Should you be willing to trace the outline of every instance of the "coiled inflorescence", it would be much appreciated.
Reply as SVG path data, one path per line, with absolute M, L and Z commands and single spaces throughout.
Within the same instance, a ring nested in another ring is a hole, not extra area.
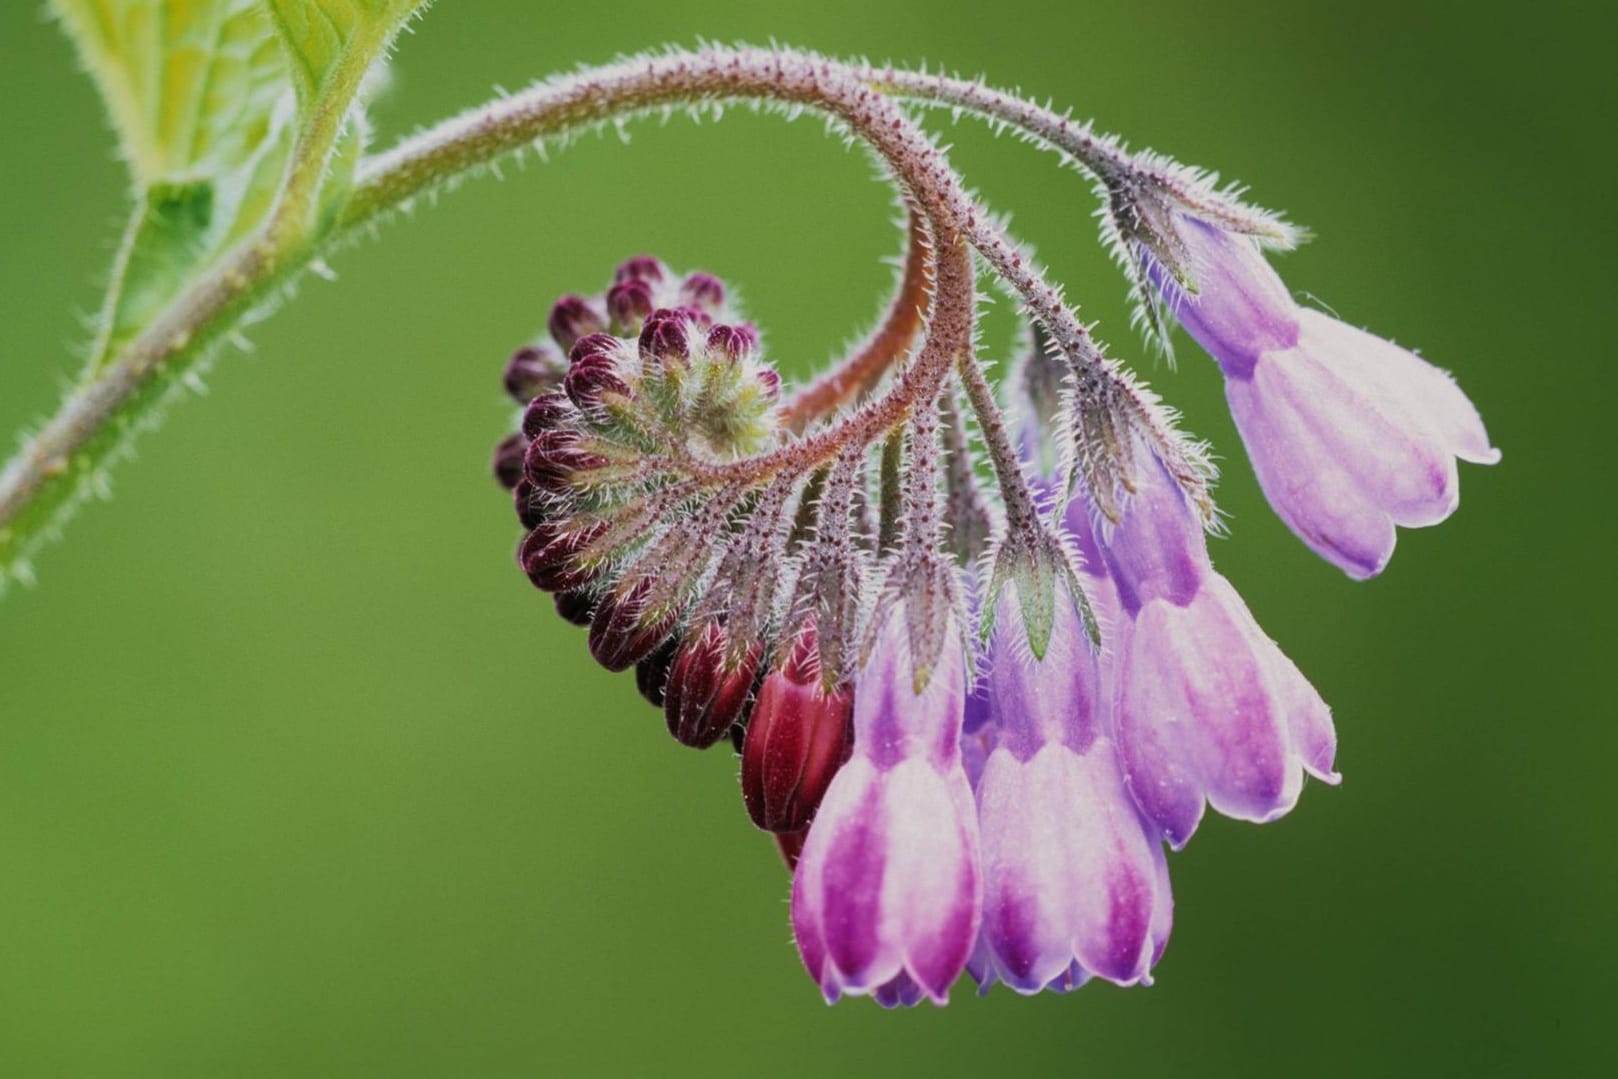
M 1332 783 L 1336 735 L 1328 707 L 1211 564 L 1205 531 L 1215 523 L 1203 448 L 1176 432 L 1171 414 L 1096 343 L 1057 290 L 967 195 L 940 152 L 885 95 L 904 95 L 981 113 L 1059 151 L 1095 179 L 1107 239 L 1156 334 L 1173 318 L 1220 363 L 1238 427 L 1272 506 L 1311 547 L 1355 578 L 1379 573 L 1393 550 L 1394 527 L 1437 524 L 1458 505 L 1457 459 L 1496 460 L 1476 411 L 1448 376 L 1407 351 L 1295 303 L 1260 251 L 1296 241 L 1297 232 L 1186 167 L 1123 147 L 1022 100 L 955 80 L 841 65 L 801 54 L 716 50 L 600 70 L 530 92 L 576 110 L 743 96 L 822 108 L 875 149 L 907 198 L 911 249 L 887 320 L 845 362 L 791 395 L 715 276 L 676 274 L 650 256 L 624 261 L 603 293 L 559 299 L 542 338 L 512 355 L 503 384 L 524 408 L 519 429 L 498 445 L 493 466 L 525 530 L 517 560 L 609 670 L 629 670 L 679 742 L 702 749 L 730 738 L 740 754 L 743 804 L 794 867 L 793 930 L 805 965 L 828 999 L 866 993 L 889 1005 L 942 1000 L 961 971 L 1026 992 L 1071 989 L 1096 976 L 1122 985 L 1148 982 L 1173 920 L 1165 850 L 1189 841 L 1206 809 L 1266 822 L 1292 808 L 1307 774 Z M 976 356 L 974 251 L 1023 303 L 1032 341 L 996 390 Z

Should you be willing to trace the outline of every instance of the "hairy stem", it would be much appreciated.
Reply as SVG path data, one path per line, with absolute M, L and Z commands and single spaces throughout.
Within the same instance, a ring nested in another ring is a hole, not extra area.
M 952 366 L 970 354 L 973 285 L 968 242 L 1009 282 L 1066 353 L 1075 371 L 1081 408 L 1088 395 L 1123 413 L 1189 487 L 1201 482 L 1194 449 L 1180 442 L 1154 401 L 1102 356 L 1060 294 L 971 201 L 938 149 L 891 100 L 862 81 L 870 72 L 800 52 L 712 49 L 627 62 L 546 83 L 451 119 L 364 164 L 326 244 L 354 234 L 416 198 L 531 143 L 630 115 L 668 107 L 747 99 L 810 107 L 833 115 L 880 156 L 926 223 L 937 268 L 927 342 L 887 391 L 831 426 L 757 459 L 707 467 L 693 478 L 704 484 L 757 483 L 784 470 L 805 471 L 825 465 L 850 441 L 868 445 L 905 420 L 915 403 L 935 397 Z M 292 185 L 260 233 L 225 255 L 91 381 L 80 387 L 0 474 L 0 564 L 16 563 L 59 519 L 57 512 L 92 489 L 92 477 L 150 412 L 141 403 L 169 391 L 163 377 L 188 370 L 253 306 L 264 301 L 320 252 L 307 231 L 313 188 Z M 854 384 L 866 386 L 897 353 L 904 307 L 894 307 L 899 328 L 878 347 L 862 350 Z M 333 121 L 310 136 L 322 145 L 300 145 L 300 159 L 323 159 L 340 126 Z

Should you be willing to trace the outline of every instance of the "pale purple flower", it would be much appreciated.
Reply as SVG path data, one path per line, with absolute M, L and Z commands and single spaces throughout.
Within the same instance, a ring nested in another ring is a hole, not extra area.
M 977 814 L 962 761 L 960 741 L 966 690 L 965 658 L 959 633 L 951 633 L 923 691 L 917 694 L 903 605 L 896 603 L 883 624 L 855 686 L 853 755 L 832 780 L 805 842 L 793 881 L 792 922 L 801 957 L 829 1002 L 845 995 L 869 994 L 886 1006 L 915 1004 L 925 997 L 941 1004 L 966 963 L 978 931 L 981 909 Z
M 1059 584 L 1050 639 L 1041 659 L 1033 656 L 1014 583 L 999 598 L 986 675 L 991 748 L 977 784 L 985 884 L 983 926 L 972 970 L 985 988 L 996 979 L 1025 994 L 1075 987 L 1094 975 L 1124 985 L 1148 982 L 1150 969 L 1166 943 L 1173 915 L 1166 859 L 1155 828 L 1143 819 L 1125 787 L 1115 744 L 1107 727 L 1099 659 L 1088 645 L 1071 595 Z
M 1487 464 L 1499 459 L 1471 402 L 1447 374 L 1403 348 L 1316 311 L 1297 305 L 1254 241 L 1181 213 L 1174 218 L 1194 292 L 1187 291 L 1158 261 L 1146 253 L 1148 275 L 1187 332 L 1217 360 L 1226 378 L 1227 399 L 1262 488 L 1278 515 L 1316 552 L 1358 580 L 1375 575 L 1385 567 L 1395 547 L 1395 528 L 1434 525 L 1452 514 L 1460 502 L 1456 458 Z
M 1234 588 L 1211 566 L 1203 530 L 1177 485 L 1154 460 L 1141 478 L 1118 526 L 1102 541 L 1106 563 L 1117 587 L 1122 615 L 1113 635 L 1117 656 L 1115 697 L 1117 732 L 1127 784 L 1138 805 L 1177 850 L 1189 840 L 1208 804 L 1228 816 L 1262 823 L 1289 812 L 1299 796 L 1304 772 L 1334 783 L 1335 736 L 1328 708 L 1300 672 L 1261 629 Z

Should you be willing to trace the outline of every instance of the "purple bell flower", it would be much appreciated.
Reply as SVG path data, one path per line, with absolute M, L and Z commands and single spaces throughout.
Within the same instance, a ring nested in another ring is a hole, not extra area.
M 1177 850 L 1191 838 L 1207 804 L 1229 816 L 1261 823 L 1289 812 L 1299 796 L 1304 771 L 1333 784 L 1339 778 L 1332 769 L 1336 740 L 1329 709 L 1291 661 L 1261 629 L 1232 585 L 1212 568 L 1202 528 L 1177 485 L 1154 460 L 1102 550 L 1117 588 L 1122 616 L 1114 634 L 1117 662 L 1114 708 L 1125 777 L 1136 802 Z
M 1472 403 L 1446 373 L 1394 344 L 1296 303 L 1253 241 L 1181 213 L 1174 220 L 1195 294 L 1190 293 L 1155 259 L 1145 254 L 1147 274 L 1187 332 L 1218 361 L 1225 375 L 1228 402 L 1262 488 L 1275 511 L 1309 547 L 1357 580 L 1375 576 L 1386 566 L 1395 546 L 1395 528 L 1435 525 L 1454 512 L 1460 500 L 1455 458 L 1488 465 L 1500 460 Z
M 916 693 L 903 605 L 896 605 L 886 618 L 854 689 L 854 753 L 834 778 L 814 819 L 795 871 L 792 896 L 792 926 L 803 961 L 829 1003 L 844 995 L 871 995 L 885 1006 L 912 1005 L 924 998 L 942 1004 L 969 957 L 978 932 L 981 909 L 977 814 L 961 758 L 960 737 L 966 689 L 965 657 L 959 635 L 952 632 L 922 693 Z
M 1149 982 L 1149 971 L 1166 944 L 1173 917 L 1166 859 L 1154 826 L 1143 819 L 1124 784 L 1115 743 L 1107 728 L 1099 659 L 1087 644 L 1075 605 L 1064 587 L 1058 586 L 1052 632 L 1042 659 L 1032 657 L 1014 584 L 1000 595 L 988 660 L 987 687 L 993 743 L 977 785 L 985 886 L 983 928 L 971 970 L 985 988 L 997 979 L 1026 994 L 1077 987 L 1093 975 L 1124 985 Z

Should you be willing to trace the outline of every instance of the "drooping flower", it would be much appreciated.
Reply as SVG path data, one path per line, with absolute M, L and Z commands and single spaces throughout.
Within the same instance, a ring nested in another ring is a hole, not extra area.
M 854 753 L 832 780 L 802 849 L 793 881 L 791 922 L 803 962 L 829 1002 L 843 995 L 870 995 L 886 1006 L 914 1004 L 925 998 L 941 1004 L 967 962 L 979 929 L 981 897 L 976 806 L 961 763 L 960 736 L 966 688 L 965 656 L 958 632 L 949 635 L 924 687 L 918 694 L 903 604 L 895 604 L 882 624 L 854 689 Z
M 1228 816 L 1259 822 L 1275 819 L 1294 807 L 1306 772 L 1332 783 L 1335 737 L 1329 709 L 1296 667 L 1261 629 L 1234 588 L 1211 565 L 1202 528 L 1178 487 L 1154 459 L 1146 467 L 1118 525 L 1102 541 L 1103 555 L 1118 592 L 1121 616 L 1112 636 L 1118 662 L 1114 700 L 1118 736 L 1127 784 L 1140 808 L 1177 850 L 1190 839 L 1207 803 Z
M 1217 360 L 1225 376 L 1228 403 L 1261 485 L 1273 509 L 1310 548 L 1357 580 L 1380 574 L 1393 553 L 1397 527 L 1436 525 L 1454 512 L 1460 502 L 1456 458 L 1486 464 L 1499 460 L 1474 407 L 1450 376 L 1406 349 L 1295 302 L 1254 241 L 1178 211 L 1171 218 L 1174 273 L 1147 243 L 1140 248 L 1148 277 L 1188 333 Z
M 1108 728 L 1099 658 L 1086 641 L 1075 604 L 1065 585 L 1057 586 L 1052 630 L 1042 656 L 1032 655 L 1015 584 L 1009 584 L 998 601 L 986 675 L 991 747 L 977 784 L 985 887 L 981 943 L 971 969 L 984 987 L 999 979 L 1021 993 L 1073 988 L 1095 975 L 1125 986 L 1145 982 L 1171 931 L 1172 905 L 1166 859 L 1154 826 L 1143 819 L 1125 786 L 1115 743 Z

